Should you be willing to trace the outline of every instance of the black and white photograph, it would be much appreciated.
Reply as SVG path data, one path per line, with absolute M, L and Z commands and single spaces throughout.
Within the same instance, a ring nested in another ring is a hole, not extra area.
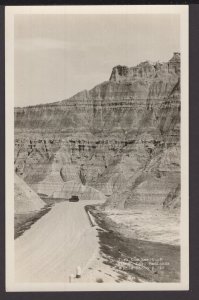
M 137 290 L 185 290 L 189 289 L 188 229 L 188 40 L 188 6 L 144 6 L 119 6 L 7 7 L 6 12 L 6 212 L 6 291 Z

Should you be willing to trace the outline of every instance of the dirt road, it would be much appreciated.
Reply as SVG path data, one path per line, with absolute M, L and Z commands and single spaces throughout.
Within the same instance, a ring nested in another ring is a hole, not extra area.
M 83 272 L 95 256 L 99 248 L 97 233 L 96 229 L 90 225 L 84 206 L 88 204 L 94 204 L 98 201 L 89 201 L 91 200 L 74 203 L 70 202 L 62 202 L 55 205 L 50 212 L 37 221 L 34 225 L 15 241 L 15 271 L 16 281 L 21 282 L 68 282 L 70 273 L 75 274 L 76 267 L 80 266 Z

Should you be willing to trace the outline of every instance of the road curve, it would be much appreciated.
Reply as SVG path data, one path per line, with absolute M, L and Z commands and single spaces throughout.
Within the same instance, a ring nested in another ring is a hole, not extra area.
M 94 204 L 98 201 L 81 201 L 76 203 L 66 202 L 57 203 L 50 212 L 45 215 L 20 237 L 15 240 L 15 280 L 18 282 L 68 282 L 70 274 L 75 274 L 76 267 L 80 266 L 83 272 L 84 271 L 99 248 L 97 233 L 96 228 L 91 226 L 84 208 L 85 204 Z

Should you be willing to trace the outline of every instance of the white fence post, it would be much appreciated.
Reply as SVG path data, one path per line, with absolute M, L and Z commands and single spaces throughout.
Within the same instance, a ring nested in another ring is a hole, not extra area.
M 81 276 L 81 267 L 79 265 L 76 269 L 76 278 L 80 278 Z

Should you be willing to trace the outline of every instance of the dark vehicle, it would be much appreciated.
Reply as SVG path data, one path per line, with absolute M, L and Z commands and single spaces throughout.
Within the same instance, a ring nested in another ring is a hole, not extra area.
M 78 196 L 74 196 L 74 194 L 69 200 L 69 202 L 78 202 L 79 201 L 79 197 Z

